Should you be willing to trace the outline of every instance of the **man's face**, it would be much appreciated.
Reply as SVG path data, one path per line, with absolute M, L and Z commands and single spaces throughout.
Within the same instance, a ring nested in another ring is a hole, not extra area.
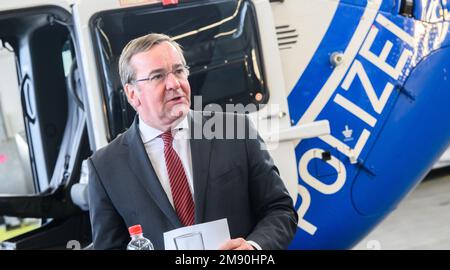
M 150 80 L 140 81 L 125 85 L 125 90 L 129 100 L 146 124 L 164 131 L 175 125 L 188 113 L 190 106 L 190 86 L 186 76 L 182 73 L 184 67 L 181 56 L 174 46 L 168 42 L 163 43 L 153 46 L 150 50 L 136 54 L 131 59 L 130 63 L 135 70 L 136 80 L 150 78 Z

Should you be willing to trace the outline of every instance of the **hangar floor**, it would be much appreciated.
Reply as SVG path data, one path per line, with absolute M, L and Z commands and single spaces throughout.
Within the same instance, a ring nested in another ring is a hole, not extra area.
M 450 168 L 434 171 L 411 193 L 400 204 L 382 223 L 357 245 L 353 248 L 357 250 L 376 249 L 403 249 L 410 250 L 423 249 L 427 250 L 442 249 L 450 249 Z

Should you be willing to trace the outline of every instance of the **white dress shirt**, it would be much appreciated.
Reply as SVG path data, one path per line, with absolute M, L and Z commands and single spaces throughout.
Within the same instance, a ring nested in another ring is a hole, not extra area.
M 169 200 L 174 208 L 174 204 L 166 164 L 164 153 L 164 143 L 160 135 L 165 132 L 147 125 L 139 116 L 139 129 L 141 138 L 144 144 L 145 149 L 157 176 Z M 188 181 L 189 187 L 194 199 L 193 178 L 191 152 L 189 140 L 190 135 L 189 130 L 188 117 L 185 117 L 172 131 L 173 139 L 173 148 L 178 155 L 182 163 Z
M 141 138 L 144 144 L 145 149 L 157 176 L 173 208 L 174 204 L 169 180 L 164 153 L 164 143 L 160 135 L 164 133 L 164 131 L 151 127 L 144 122 L 139 115 L 139 129 Z M 189 140 L 190 136 L 188 118 L 187 116 L 172 130 L 173 138 L 173 148 L 178 155 L 181 161 L 187 177 L 190 190 L 194 199 L 193 176 L 191 152 Z M 246 241 L 256 249 L 261 250 L 261 247 L 253 241 Z

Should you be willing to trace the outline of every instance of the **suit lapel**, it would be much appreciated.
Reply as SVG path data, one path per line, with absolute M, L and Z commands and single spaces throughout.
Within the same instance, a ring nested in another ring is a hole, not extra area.
M 138 121 L 138 116 L 136 116 L 132 125 L 128 131 L 123 135 L 127 137 L 124 140 L 128 147 L 128 162 L 133 172 L 142 185 L 169 220 L 174 227 L 181 227 L 182 225 L 175 211 L 169 201 L 166 194 L 163 189 L 145 150 L 142 140 L 139 134 Z
M 194 191 L 195 213 L 195 223 L 199 223 L 203 222 L 205 206 L 205 199 L 208 175 L 210 159 L 211 145 L 211 140 L 202 138 L 203 124 L 203 118 L 202 113 L 191 111 L 189 115 L 190 117 L 190 129 L 191 137 L 190 141 L 192 161 Z

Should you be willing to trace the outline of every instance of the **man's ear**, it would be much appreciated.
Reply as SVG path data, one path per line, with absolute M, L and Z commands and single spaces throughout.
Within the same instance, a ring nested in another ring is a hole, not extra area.
M 124 87 L 124 88 L 128 101 L 132 107 L 136 110 L 139 105 L 140 105 L 140 101 L 136 92 L 138 91 L 137 87 L 135 85 L 127 83 Z

